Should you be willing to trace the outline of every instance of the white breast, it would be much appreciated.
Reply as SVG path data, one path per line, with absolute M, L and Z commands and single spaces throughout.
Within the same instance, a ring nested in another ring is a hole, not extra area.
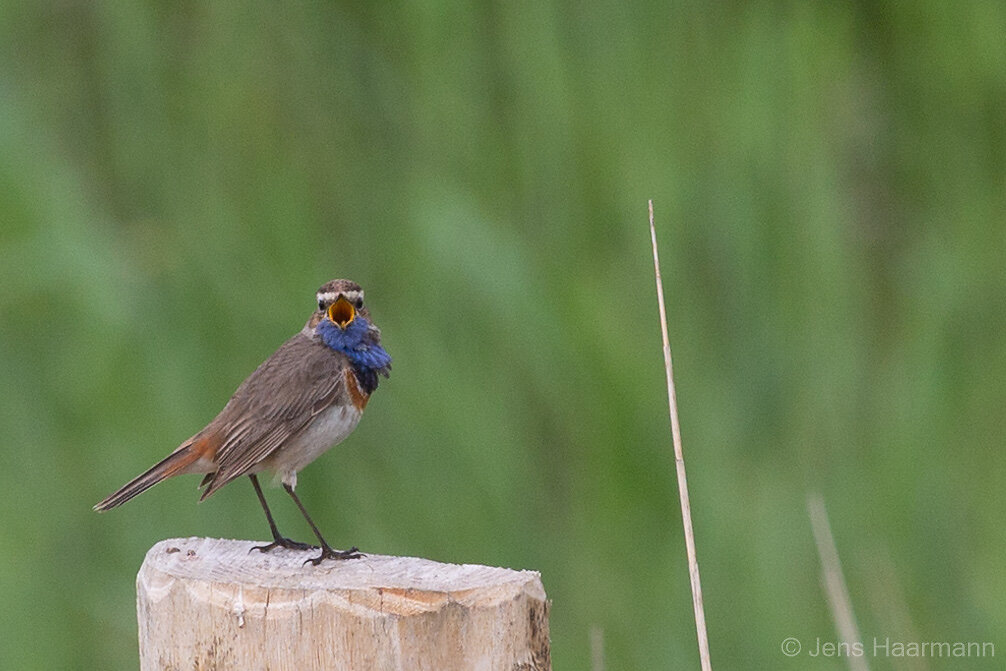
M 322 412 L 298 435 L 285 444 L 263 463 L 264 468 L 275 472 L 275 477 L 292 488 L 296 488 L 297 472 L 333 446 L 341 442 L 353 432 L 363 413 L 352 406 L 332 406 Z

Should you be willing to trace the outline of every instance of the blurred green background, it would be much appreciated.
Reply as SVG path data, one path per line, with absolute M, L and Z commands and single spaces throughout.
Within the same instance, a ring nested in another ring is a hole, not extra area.
M 869 659 L 875 669 L 1000 668 L 1006 645 L 1003 416 L 1006 403 L 1006 5 L 1000 2 L 828 3 L 167 3 L 7 2 L 0 3 L 0 597 L 0 658 L 5 669 L 130 669 L 137 663 L 133 577 L 149 545 L 166 537 L 196 535 L 265 539 L 269 534 L 250 485 L 237 483 L 197 507 L 196 476 L 171 481 L 101 517 L 89 507 L 210 421 L 244 377 L 308 318 L 318 285 L 336 276 L 360 281 L 396 364 L 352 438 L 301 473 L 299 493 L 332 542 L 373 552 L 538 569 L 553 603 L 551 628 L 556 669 L 590 668 L 590 629 L 601 630 L 609 670 L 699 667 L 670 443 L 645 201 L 654 198 L 711 649 L 716 669 L 843 669 L 847 660 L 782 656 L 782 638 L 835 640 L 806 509 L 808 491 L 824 495 L 863 639 L 993 641 L 999 660 Z M 281 490 L 267 491 L 283 530 L 305 539 L 309 533 Z

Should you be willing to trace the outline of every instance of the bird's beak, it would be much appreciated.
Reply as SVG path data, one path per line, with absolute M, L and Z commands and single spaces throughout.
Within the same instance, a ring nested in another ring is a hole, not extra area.
M 356 311 L 353 305 L 341 295 L 336 301 L 329 306 L 327 313 L 328 318 L 342 329 L 345 329 L 355 318 Z

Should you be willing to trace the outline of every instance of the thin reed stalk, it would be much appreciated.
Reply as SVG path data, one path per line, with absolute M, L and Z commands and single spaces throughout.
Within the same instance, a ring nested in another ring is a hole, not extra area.
M 852 607 L 851 600 L 841 567 L 838 552 L 830 526 L 823 498 L 817 494 L 810 494 L 808 498 L 807 505 L 822 569 L 822 585 L 826 595 L 838 635 L 846 650 L 850 650 L 854 644 L 862 644 Z M 864 655 L 848 654 L 846 658 L 851 671 L 869 671 L 869 666 Z
M 704 612 L 699 570 L 697 559 L 680 430 L 673 377 L 671 353 L 669 342 L 668 330 L 653 213 L 653 201 L 649 200 L 649 221 L 652 245 L 659 313 L 661 324 L 671 427 L 679 494 L 692 594 L 694 616 L 702 671 L 712 671 Z

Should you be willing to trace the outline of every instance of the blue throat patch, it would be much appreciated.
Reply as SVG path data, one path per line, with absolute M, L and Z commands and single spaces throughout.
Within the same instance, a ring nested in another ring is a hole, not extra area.
M 369 324 L 364 318 L 357 316 L 345 329 L 341 329 L 327 318 L 323 318 L 317 327 L 317 331 L 327 346 L 346 355 L 357 370 L 363 369 L 371 373 L 380 373 L 387 376 L 392 360 L 389 354 L 380 344 L 369 342 L 372 338 Z

